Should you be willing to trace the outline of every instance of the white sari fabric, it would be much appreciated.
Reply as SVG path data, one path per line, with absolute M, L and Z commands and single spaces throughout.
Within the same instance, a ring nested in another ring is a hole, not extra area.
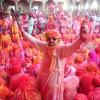
M 48 59 L 51 57 L 46 58 L 51 62 L 50 65 L 49 65 L 48 61 L 46 61 L 47 63 L 47 67 L 48 69 L 48 65 L 50 66 L 49 69 L 49 70 L 44 71 L 40 69 L 40 72 L 37 79 L 38 83 L 38 86 L 39 90 L 41 93 L 43 97 L 43 100 L 73 100 L 73 99 L 77 92 L 76 91 L 77 86 L 79 82 L 78 76 L 77 78 L 75 75 L 75 71 L 73 71 L 75 69 L 71 68 L 68 68 L 71 70 L 70 73 L 68 69 L 68 73 L 67 71 L 68 75 L 64 78 L 64 73 L 65 59 L 63 60 L 62 61 L 59 55 L 59 50 L 56 50 L 54 51 L 53 52 L 51 59 Z M 48 52 L 50 51 L 48 50 L 47 50 Z
M 38 84 L 39 82 L 39 88 L 42 94 L 43 98 L 43 100 L 63 100 L 63 96 L 64 86 L 64 68 L 60 68 L 58 65 L 58 59 L 59 59 L 57 55 L 57 51 L 55 50 L 54 49 L 52 56 L 50 67 L 50 71 L 47 73 L 42 73 L 40 77 L 38 77 L 39 79 Z

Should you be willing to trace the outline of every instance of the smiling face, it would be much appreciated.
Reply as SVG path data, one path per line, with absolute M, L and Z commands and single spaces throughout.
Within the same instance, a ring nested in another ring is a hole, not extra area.
M 48 29 L 45 33 L 47 44 L 48 42 L 48 46 L 56 46 L 61 40 L 61 35 L 59 31 L 54 29 Z
M 51 30 L 46 31 L 45 36 L 46 36 L 46 40 L 48 44 L 48 46 L 56 46 L 61 40 L 61 33 L 60 35 L 59 31 L 53 29 L 49 29 Z
M 48 43 L 48 46 L 55 46 L 59 43 L 61 39 L 59 38 L 51 37 L 47 37 L 46 39 Z

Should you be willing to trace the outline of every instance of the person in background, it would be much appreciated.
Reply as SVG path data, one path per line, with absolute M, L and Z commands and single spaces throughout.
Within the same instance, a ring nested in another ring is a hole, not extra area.
M 32 14 L 30 12 L 28 22 L 28 33 L 32 35 L 32 34 L 34 27 L 34 20 Z

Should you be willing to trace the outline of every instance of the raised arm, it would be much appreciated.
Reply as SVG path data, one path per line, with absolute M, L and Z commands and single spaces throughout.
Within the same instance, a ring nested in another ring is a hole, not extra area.
M 24 37 L 25 35 L 25 39 L 26 38 L 37 47 L 42 48 L 48 43 L 46 42 L 44 42 L 36 38 L 29 34 L 25 31 L 24 30 L 22 26 L 21 28 L 20 28 L 23 35 Z
M 81 26 L 80 31 L 79 38 L 72 43 L 70 44 L 64 44 L 61 49 L 61 53 L 63 57 L 67 57 L 71 55 L 79 49 L 81 44 L 82 44 L 87 41 L 87 39 L 88 27 L 86 26 L 87 24 L 84 20 Z
M 46 43 L 47 42 L 43 42 L 37 39 L 26 32 L 25 33 L 24 29 L 19 22 L 15 12 L 11 7 L 11 12 L 13 19 L 18 25 L 20 30 L 25 37 L 37 47 L 42 48 L 43 48 Z

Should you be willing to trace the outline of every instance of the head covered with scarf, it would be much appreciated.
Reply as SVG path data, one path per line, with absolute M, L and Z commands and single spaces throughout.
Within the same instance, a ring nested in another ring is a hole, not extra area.
M 54 29 L 48 29 L 45 33 L 46 38 L 52 37 L 57 38 L 61 38 L 61 36 L 60 32 Z

